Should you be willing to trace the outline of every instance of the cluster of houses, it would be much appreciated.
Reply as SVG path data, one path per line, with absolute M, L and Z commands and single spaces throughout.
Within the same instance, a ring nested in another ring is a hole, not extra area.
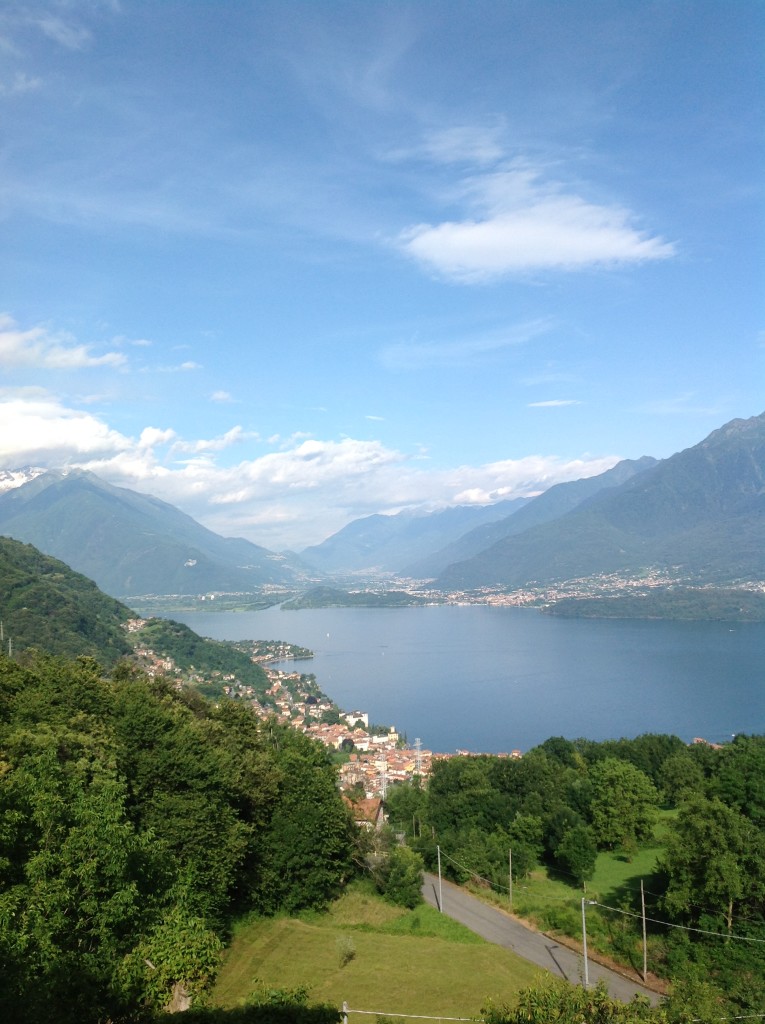
M 352 799 L 354 809 L 369 826 L 376 827 L 381 813 L 381 804 L 390 786 L 416 778 L 427 779 L 434 759 L 469 755 L 470 751 L 460 750 L 455 755 L 437 754 L 423 748 L 419 739 L 410 747 L 393 727 L 370 727 L 368 713 L 361 711 L 343 712 L 319 689 L 314 676 L 272 668 L 267 662 L 292 657 L 302 658 L 311 652 L 272 642 L 263 642 L 250 652 L 252 658 L 261 664 L 267 676 L 268 687 L 263 695 L 231 676 L 213 672 L 226 697 L 247 701 L 256 715 L 263 718 L 275 717 L 280 722 L 298 730 L 332 750 L 347 755 L 339 767 L 340 789 Z M 150 648 L 137 644 L 135 652 L 147 674 L 175 677 L 177 685 L 211 682 L 195 674 L 182 673 L 171 658 L 156 655 Z M 148 620 L 134 619 L 126 624 L 127 632 L 138 633 Z M 521 752 L 514 749 L 507 757 L 521 757 Z

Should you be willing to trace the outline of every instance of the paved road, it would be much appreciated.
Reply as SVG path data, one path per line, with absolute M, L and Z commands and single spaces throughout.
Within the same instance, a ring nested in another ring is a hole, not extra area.
M 557 943 L 547 935 L 534 931 L 506 913 L 484 903 L 456 885 L 442 880 L 441 889 L 444 913 L 463 924 L 489 941 L 509 949 L 521 957 L 574 984 L 583 983 L 584 971 L 583 956 Z M 614 997 L 627 1002 L 636 994 L 646 995 L 655 1006 L 660 998 L 653 992 L 590 960 L 588 962 L 589 983 L 593 985 L 601 978 L 605 980 L 610 994 Z M 422 892 L 426 902 L 438 908 L 439 881 L 437 876 L 426 873 Z

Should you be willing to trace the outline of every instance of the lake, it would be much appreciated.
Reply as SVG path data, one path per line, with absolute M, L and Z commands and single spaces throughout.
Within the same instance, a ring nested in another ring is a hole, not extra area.
M 697 736 L 721 743 L 740 732 L 765 734 L 765 624 L 687 623 L 664 621 L 561 619 L 528 609 L 481 606 L 436 606 L 398 609 L 323 609 L 288 612 L 277 608 L 251 613 L 192 613 L 176 616 L 202 635 L 220 639 L 277 639 L 308 647 L 315 652 L 314 660 L 287 664 L 315 675 L 319 686 L 346 711 L 368 711 L 371 722 L 395 725 L 411 742 L 420 737 L 424 748 L 449 753 L 459 748 L 492 753 L 532 747 L 551 736 L 583 737 L 599 740 L 652 732 L 673 733 L 687 741 Z

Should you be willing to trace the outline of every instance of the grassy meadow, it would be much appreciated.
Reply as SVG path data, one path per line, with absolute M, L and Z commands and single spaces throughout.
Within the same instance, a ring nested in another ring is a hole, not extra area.
M 215 1006 L 235 1008 L 260 989 L 308 988 L 310 1000 L 385 1014 L 417 1014 L 450 1017 L 476 1017 L 489 1000 L 513 1001 L 513 996 L 543 972 L 508 951 L 488 943 L 426 904 L 410 911 L 383 902 L 368 881 L 356 881 L 325 913 L 306 913 L 297 918 L 249 918 L 238 923 L 210 1000 Z M 581 897 L 586 893 L 561 873 L 539 869 L 526 881 L 513 885 L 513 912 L 538 928 L 581 940 Z M 639 905 L 640 879 L 644 881 L 648 908 L 653 903 L 651 880 L 659 856 L 663 853 L 662 838 L 670 812 L 663 812 L 657 823 L 655 844 L 639 849 L 628 859 L 621 853 L 600 853 L 585 896 L 619 909 Z M 588 942 L 591 950 L 638 969 L 643 965 L 639 921 L 595 907 L 587 906 Z M 509 910 L 508 894 L 471 886 L 476 895 Z
M 409 911 L 386 904 L 366 882 L 356 882 L 325 914 L 305 914 L 298 918 L 253 918 L 239 923 L 225 958 L 210 1002 L 219 1007 L 237 1007 L 261 987 L 288 989 L 304 985 L 312 1002 L 348 1003 L 350 1008 L 386 1014 L 414 1014 L 455 1017 L 474 1017 L 491 998 L 511 1002 L 515 993 L 532 983 L 540 970 L 498 946 L 491 945 L 426 905 Z

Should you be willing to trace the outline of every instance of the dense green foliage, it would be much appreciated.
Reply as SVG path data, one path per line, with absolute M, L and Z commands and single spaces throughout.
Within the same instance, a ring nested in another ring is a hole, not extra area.
M 0 593 L 0 621 L 3 625 L 3 650 L 7 653 L 9 640 L 13 650 L 18 652 L 29 647 L 73 657 L 84 655 L 96 657 L 105 664 L 112 664 L 131 649 L 121 625 L 131 614 L 127 607 L 100 592 L 92 581 L 74 572 L 65 564 L 43 554 L 30 545 L 0 537 L 0 577 L 4 581 Z
M 179 989 L 193 994 L 204 988 L 215 972 L 227 920 L 234 909 L 276 910 L 320 906 L 333 897 L 349 874 L 355 833 L 335 785 L 335 773 L 322 749 L 288 728 L 263 723 L 235 701 L 214 706 L 192 692 L 174 691 L 163 681 L 149 681 L 122 665 L 106 680 L 94 660 L 82 659 L 76 663 L 40 656 L 23 664 L 0 658 L 0 879 L 0 1018 L 19 1022 L 128 1020 L 165 1006 Z
M 728 1012 L 761 1009 L 765 994 L 765 737 L 740 737 L 718 750 L 699 743 L 688 748 L 676 736 L 644 735 L 635 739 L 599 743 L 552 738 L 519 760 L 487 756 L 454 758 L 435 762 L 429 787 L 397 786 L 388 794 L 387 806 L 392 826 L 409 834 L 411 847 L 422 854 L 429 869 L 436 865 L 436 846 L 440 847 L 442 870 L 456 881 L 481 880 L 507 892 L 510 850 L 514 879 L 519 880 L 541 865 L 577 887 L 592 875 L 597 850 L 613 850 L 628 860 L 653 839 L 654 816 L 661 802 L 677 811 L 665 820 L 664 856 L 650 882 L 653 904 L 650 916 L 675 926 L 651 929 L 653 969 L 689 986 L 703 978 Z M 623 929 L 612 940 L 628 951 L 639 938 L 639 917 L 622 917 Z M 620 894 L 618 908 L 637 915 L 640 895 L 627 889 Z M 576 935 L 579 914 L 559 911 L 559 922 L 569 921 Z
M 282 604 L 283 610 L 294 610 L 342 607 L 367 607 L 371 608 L 394 607 L 404 607 L 434 603 L 432 598 L 426 599 L 401 591 L 369 592 L 349 592 L 332 587 L 323 586 L 312 588 L 301 596 Z
M 486 1024 L 549 1024 L 553 1021 L 563 1024 L 636 1024 L 642 1022 L 659 1024 L 667 1019 L 664 1014 L 653 1010 L 647 1000 L 636 997 L 629 1005 L 610 998 L 605 987 L 601 985 L 591 990 L 555 981 L 547 981 L 523 991 L 517 1005 L 489 1004 L 482 1011 Z
M 253 687 L 259 697 L 263 696 L 269 684 L 264 669 L 253 661 L 249 655 L 233 642 L 213 640 L 199 636 L 184 624 L 170 620 L 155 618 L 148 621 L 139 632 L 140 643 L 171 658 L 180 669 L 187 671 L 195 669 L 206 674 L 216 672 L 222 675 L 235 675 L 239 682 Z

